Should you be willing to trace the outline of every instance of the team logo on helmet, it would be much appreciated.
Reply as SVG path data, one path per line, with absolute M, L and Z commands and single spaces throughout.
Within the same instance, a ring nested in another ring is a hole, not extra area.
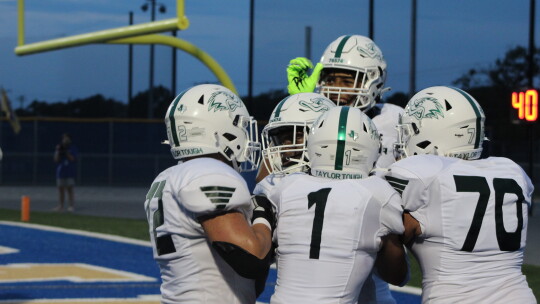
M 352 141 L 356 141 L 358 138 L 359 137 L 358 133 L 353 130 L 351 130 L 348 135 L 350 137 L 354 140 Z
M 214 112 L 219 111 L 224 111 L 228 110 L 234 112 L 238 108 L 243 106 L 242 102 L 234 95 L 227 92 L 221 91 L 217 91 L 211 95 L 208 101 L 208 111 L 214 110 Z
M 186 111 L 187 107 L 183 104 L 179 104 L 178 108 L 177 106 L 177 111 L 182 113 Z
M 414 117 L 418 120 L 422 120 L 424 118 L 435 119 L 439 119 L 439 115 L 442 119 L 444 116 L 443 107 L 436 98 L 430 97 L 423 97 L 413 101 L 409 103 L 406 110 L 406 114 Z
M 364 46 L 358 46 L 357 49 L 360 54 L 364 57 L 372 58 L 380 60 L 382 60 L 382 55 L 374 43 L 370 42 Z
M 324 100 L 326 99 L 317 97 L 318 98 L 314 98 L 306 100 L 300 100 L 299 103 L 300 106 L 305 107 L 315 112 L 325 112 L 329 110 L 329 106 L 324 103 Z

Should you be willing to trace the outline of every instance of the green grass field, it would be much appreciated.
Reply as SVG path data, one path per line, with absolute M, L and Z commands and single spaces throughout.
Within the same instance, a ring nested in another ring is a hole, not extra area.
M 148 227 L 146 220 L 139 220 L 115 218 L 90 216 L 65 213 L 32 212 L 31 216 L 30 223 L 95 232 L 121 236 L 147 241 L 149 240 Z M 528 284 L 532 288 L 536 298 L 540 299 L 540 266 L 528 265 L 524 265 L 522 269 L 527 278 Z M 421 287 L 421 271 L 415 259 L 411 255 L 411 277 L 408 286 Z M 20 212 L 16 210 L 0 209 L 0 220 L 9 221 L 20 222 Z

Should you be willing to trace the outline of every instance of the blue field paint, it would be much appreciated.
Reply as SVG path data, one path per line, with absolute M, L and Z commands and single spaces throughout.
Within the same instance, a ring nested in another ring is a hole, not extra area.
M 395 291 L 391 291 L 391 293 L 394 298 L 398 304 L 419 304 L 423 301 L 421 301 L 421 296 L 417 295 L 400 292 Z
M 75 282 L 67 280 L 33 281 L 0 283 L 0 300 L 26 301 L 41 299 L 64 299 L 135 298 L 142 295 L 159 295 L 160 277 L 159 269 L 152 257 L 152 249 L 147 245 L 141 245 L 128 243 L 117 240 L 109 240 L 94 236 L 83 235 L 67 230 L 63 232 L 57 231 L 42 230 L 39 226 L 31 227 L 20 225 L 12 225 L 0 223 L 0 246 L 18 249 L 18 253 L 0 254 L 0 266 L 11 264 L 43 264 L 56 263 L 60 264 L 73 263 L 96 266 L 144 276 L 143 279 L 119 282 L 98 281 L 94 282 Z M 257 301 L 264 303 L 269 303 L 270 298 L 274 291 L 277 274 L 275 269 L 271 268 L 265 289 Z M 420 296 L 391 291 L 399 304 L 415 304 L 420 303 Z
M 20 252 L 12 254 L 0 254 L 0 265 L 28 263 L 34 264 L 49 263 L 82 263 L 136 274 L 152 278 L 151 281 L 109 282 L 74 282 L 63 280 L 41 281 L 29 281 L 17 283 L 0 283 L 0 297 L 4 300 L 11 299 L 15 300 L 51 298 L 61 299 L 72 298 L 97 298 L 101 297 L 114 298 L 120 298 L 135 297 L 139 295 L 159 294 L 160 277 L 159 269 L 153 259 L 151 247 L 124 243 L 87 236 L 0 224 L 1 246 L 17 248 Z

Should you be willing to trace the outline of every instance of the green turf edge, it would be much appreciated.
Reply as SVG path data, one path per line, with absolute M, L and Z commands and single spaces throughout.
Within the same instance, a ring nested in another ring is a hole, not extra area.
M 35 211 L 31 213 L 29 223 L 53 226 L 58 227 L 88 231 L 108 234 L 122 236 L 135 239 L 149 241 L 149 231 L 147 222 L 144 220 L 117 218 L 81 215 L 64 212 L 65 213 L 47 212 L 39 212 Z M 21 222 L 20 217 L 20 211 L 16 210 L 0 209 L 0 220 L 8 221 Z

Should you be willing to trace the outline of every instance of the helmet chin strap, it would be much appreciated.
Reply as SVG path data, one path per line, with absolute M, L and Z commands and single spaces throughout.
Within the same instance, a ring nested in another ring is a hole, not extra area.
M 235 171 L 240 172 L 240 168 L 241 169 L 236 159 L 233 158 L 231 161 L 232 164 Z

